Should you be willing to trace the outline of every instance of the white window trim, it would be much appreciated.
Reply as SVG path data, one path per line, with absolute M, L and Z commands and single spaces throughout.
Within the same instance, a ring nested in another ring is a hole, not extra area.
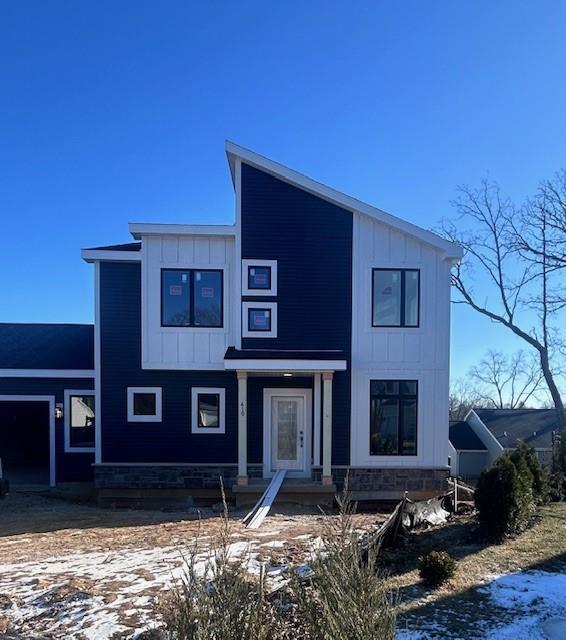
M 242 296 L 277 296 L 277 260 L 264 260 L 242 259 Z M 271 271 L 271 288 L 262 290 L 249 288 L 248 271 L 250 267 L 257 267 L 270 267 Z
M 197 387 L 192 387 L 191 392 L 191 434 L 225 434 L 226 430 L 225 394 L 225 388 Z M 220 402 L 219 411 L 219 427 L 198 427 L 198 394 L 218 394 Z
M 263 338 L 273 338 L 277 337 L 277 303 L 273 302 L 242 302 L 242 309 L 243 316 L 242 323 L 242 337 Z M 251 331 L 248 324 L 249 318 L 248 310 L 251 308 L 254 309 L 270 310 L 271 314 L 271 331 Z
M 127 418 L 128 422 L 162 422 L 162 387 L 127 387 Z M 156 397 L 156 413 L 153 415 L 134 415 L 134 393 L 154 393 Z
M 96 433 L 95 436 L 95 446 L 91 447 L 75 447 L 71 446 L 70 432 L 71 426 L 71 403 L 70 401 L 72 396 L 86 395 L 95 397 L 95 426 L 97 421 L 96 410 L 96 394 L 94 390 L 80 389 L 74 389 L 72 390 L 64 389 L 64 406 L 63 410 L 64 422 L 64 453 L 94 453 L 96 449 Z

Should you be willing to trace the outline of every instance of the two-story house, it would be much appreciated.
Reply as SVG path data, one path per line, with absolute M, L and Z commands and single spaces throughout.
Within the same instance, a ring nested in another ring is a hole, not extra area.
M 407 490 L 420 495 L 441 491 L 448 473 L 448 415 L 450 315 L 450 268 L 461 256 L 461 248 L 430 232 L 361 202 L 235 144 L 225 144 L 235 192 L 234 225 L 130 224 L 133 243 L 82 250 L 82 258 L 95 266 L 94 381 L 94 482 L 102 497 L 150 494 L 156 489 L 202 496 L 218 494 L 221 476 L 228 491 L 252 492 L 281 468 L 297 486 L 333 490 L 349 475 L 349 486 L 359 498 L 395 498 Z

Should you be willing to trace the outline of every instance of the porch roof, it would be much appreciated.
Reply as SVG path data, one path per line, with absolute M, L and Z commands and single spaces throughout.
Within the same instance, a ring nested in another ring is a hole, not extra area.
M 237 349 L 231 346 L 227 350 L 224 357 L 225 370 L 262 371 L 338 371 L 347 369 L 347 361 L 344 351 L 338 350 L 286 350 L 264 349 Z

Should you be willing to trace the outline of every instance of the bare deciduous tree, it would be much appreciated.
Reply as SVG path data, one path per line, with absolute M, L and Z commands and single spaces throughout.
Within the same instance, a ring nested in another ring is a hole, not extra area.
M 506 327 L 536 351 L 542 374 L 557 412 L 559 426 L 566 429 L 566 414 L 557 381 L 560 375 L 554 357 L 565 347 L 560 332 L 560 318 L 565 302 L 561 296 L 558 278 L 566 273 L 566 261 L 562 260 L 566 243 L 562 224 L 566 216 L 566 176 L 563 172 L 554 180 L 542 184 L 536 196 L 521 208 L 516 208 L 510 200 L 502 197 L 497 184 L 484 181 L 479 189 L 461 187 L 459 199 L 454 203 L 460 215 L 459 224 L 444 224 L 444 232 L 448 238 L 460 244 L 464 250 L 464 260 L 452 270 L 452 284 L 459 295 L 456 303 L 465 304 L 491 320 Z M 487 281 L 488 295 L 476 290 L 473 279 L 478 276 Z M 462 220 L 472 223 L 472 231 L 459 230 Z
M 449 399 L 449 420 L 464 420 L 470 410 L 481 406 L 481 401 L 475 390 L 467 379 L 459 378 L 451 385 Z
M 513 409 L 524 408 L 529 401 L 538 401 L 537 393 L 541 392 L 544 379 L 540 366 L 535 357 L 530 357 L 523 351 L 519 351 L 509 357 L 500 351 L 490 350 L 482 359 L 479 364 L 470 369 L 469 376 L 473 382 L 474 392 L 482 406 L 486 407 L 504 409 L 504 408 Z

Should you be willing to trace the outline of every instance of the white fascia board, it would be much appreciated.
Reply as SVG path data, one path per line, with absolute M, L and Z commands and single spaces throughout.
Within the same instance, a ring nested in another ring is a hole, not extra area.
M 129 230 L 134 239 L 139 240 L 144 236 L 159 235 L 178 235 L 201 236 L 235 236 L 236 232 L 235 225 L 200 225 L 178 224 L 138 223 L 129 223 Z
M 347 364 L 345 360 L 329 360 L 327 361 L 317 360 L 275 359 L 230 359 L 224 361 L 225 370 L 238 370 L 256 372 L 265 372 L 272 371 L 279 372 L 308 371 L 312 372 L 335 371 L 341 371 L 346 370 Z
M 270 174 L 284 181 L 297 186 L 315 195 L 354 212 L 359 212 L 420 240 L 444 252 L 446 258 L 458 260 L 462 258 L 464 252 L 460 246 L 443 238 L 436 234 L 336 190 L 331 188 L 281 164 L 264 157 L 252 151 L 239 146 L 230 141 L 225 141 L 225 147 L 233 178 L 234 180 L 234 164 L 235 158 L 239 158 L 245 162 Z
M 141 261 L 141 251 L 124 251 L 98 250 L 84 249 L 80 251 L 82 259 L 89 263 L 93 263 L 99 261 L 113 261 L 136 262 Z
M 70 370 L 58 369 L 54 370 L 42 369 L 0 369 L 0 378 L 8 377 L 11 378 L 94 378 L 95 374 L 95 370 Z

